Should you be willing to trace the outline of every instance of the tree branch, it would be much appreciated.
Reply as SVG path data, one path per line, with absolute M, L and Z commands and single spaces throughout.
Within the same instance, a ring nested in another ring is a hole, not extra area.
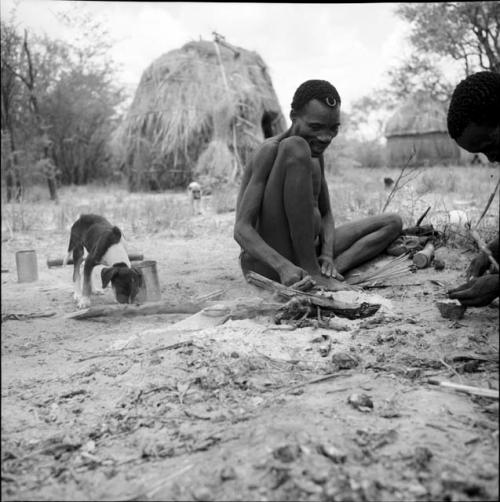
M 5 65 L 12 74 L 18 78 L 29 88 L 29 84 L 25 77 L 16 71 L 7 61 L 3 60 L 2 63 L 3 64 Z

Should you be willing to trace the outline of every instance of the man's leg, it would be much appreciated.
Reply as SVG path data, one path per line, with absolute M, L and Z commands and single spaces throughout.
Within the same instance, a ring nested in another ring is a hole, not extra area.
M 281 141 L 276 158 L 267 182 L 260 213 L 258 230 L 263 239 L 280 254 L 298 266 L 313 274 L 320 274 L 314 244 L 314 227 L 312 173 L 312 161 L 306 144 L 298 138 L 292 137 Z M 279 276 L 264 264 L 254 260 L 244 252 L 241 259 L 244 272 L 246 267 L 274 280 L 279 280 Z
M 354 222 L 344 224 L 335 228 L 335 240 L 334 255 L 336 269 L 341 274 L 375 257 L 381 253 L 400 235 L 402 228 L 402 221 L 399 215 L 391 213 L 368 217 Z

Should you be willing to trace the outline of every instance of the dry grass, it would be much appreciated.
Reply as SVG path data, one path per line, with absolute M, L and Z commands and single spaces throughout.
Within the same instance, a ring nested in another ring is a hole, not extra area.
M 281 132 L 286 125 L 265 64 L 258 54 L 237 47 L 240 56 L 235 58 L 233 52 L 224 47 L 219 47 L 226 81 L 222 78 L 220 65 L 214 43 L 209 41 L 187 43 L 180 49 L 168 52 L 157 59 L 145 70 L 126 118 L 114 135 L 113 147 L 114 155 L 125 163 L 127 173 L 136 178 L 134 188 L 143 188 L 147 170 L 153 165 L 161 166 L 159 183 L 161 187 L 180 186 L 191 178 L 196 162 L 198 173 L 218 155 L 223 155 L 223 163 L 217 163 L 219 170 L 224 170 L 240 158 L 244 161 L 246 157 L 263 139 L 261 121 L 265 112 L 271 112 L 276 115 L 276 132 Z M 168 181 L 167 173 L 172 170 L 178 171 L 177 182 Z M 206 155 L 210 158 L 198 160 L 208 146 L 210 151 Z
M 449 221 L 449 211 L 457 209 L 465 211 L 473 223 L 478 219 L 498 178 L 498 170 L 490 167 L 480 166 L 476 167 L 446 167 L 422 168 L 421 173 L 410 183 L 402 189 L 397 191 L 386 211 L 401 214 L 405 225 L 414 225 L 419 216 L 423 214 L 428 206 L 433 206 L 425 221 L 441 228 Z M 339 224 L 360 217 L 379 213 L 389 193 L 384 187 L 383 177 L 397 178 L 400 170 L 388 168 L 380 169 L 355 168 L 328 175 L 328 180 L 333 208 Z M 498 194 L 494 200 L 485 219 L 484 227 L 490 227 L 498 224 Z
M 216 220 L 216 215 L 234 211 L 238 185 L 225 185 L 214 189 L 211 196 L 205 198 L 206 213 L 202 223 L 192 214 L 186 192 L 168 191 L 158 194 L 146 193 L 131 193 L 119 186 L 90 185 L 85 187 L 66 187 L 60 190 L 60 203 L 56 205 L 49 201 L 45 187 L 33 187 L 28 189 L 23 204 L 6 203 L 2 197 L 2 238 L 12 237 L 15 233 L 51 229 L 61 232 L 67 232 L 80 213 L 91 212 L 102 214 L 123 229 L 125 233 L 172 235 L 187 238 L 207 232 L 221 232 Z M 479 218 L 498 179 L 498 171 L 490 167 L 437 167 L 427 169 L 401 190 L 397 191 L 387 210 L 401 215 L 405 226 L 413 225 L 429 206 L 433 206 L 423 223 L 432 223 L 436 229 L 445 232 L 447 242 L 459 246 L 471 244 L 464 228 L 452 227 L 449 223 L 449 211 L 456 209 L 465 211 L 473 225 Z M 396 180 L 398 169 L 387 169 L 352 168 L 347 170 L 338 170 L 328 175 L 332 207 L 338 224 L 379 213 L 388 195 L 388 190 L 384 188 L 383 178 L 388 176 Z M 498 193 L 479 227 L 479 232 L 485 240 L 489 240 L 498 230 L 499 214 Z

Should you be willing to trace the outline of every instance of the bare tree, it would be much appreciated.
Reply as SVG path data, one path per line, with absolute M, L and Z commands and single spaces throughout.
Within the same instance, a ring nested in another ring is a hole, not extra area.
M 16 61 L 20 59 L 19 49 L 21 45 L 21 40 L 13 27 L 1 20 L 1 69 L 2 77 L 0 81 L 1 119 L 2 147 L 2 166 L 5 171 L 6 189 L 7 201 L 14 199 L 18 201 L 22 194 L 22 186 L 18 167 L 14 118 L 15 110 L 18 104 L 17 100 L 19 92 L 19 82 L 11 68 L 17 66 Z

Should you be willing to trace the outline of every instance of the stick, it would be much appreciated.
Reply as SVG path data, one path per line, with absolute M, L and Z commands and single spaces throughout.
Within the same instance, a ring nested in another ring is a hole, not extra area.
M 47 258 L 47 264 L 48 268 L 63 266 L 64 259 L 62 258 Z M 143 254 L 133 253 L 129 253 L 128 256 L 130 261 L 143 261 L 144 257 Z M 66 264 L 70 265 L 74 264 L 73 259 L 69 258 Z
M 494 189 L 489 198 L 485 208 L 483 211 L 476 224 L 475 227 L 477 229 L 479 224 L 487 212 L 493 200 L 500 183 L 500 179 L 499 179 Z
M 386 209 L 390 203 L 394 196 L 398 188 L 399 183 L 414 156 L 415 156 L 416 152 L 415 146 L 413 144 L 413 148 L 411 153 L 407 161 L 405 166 L 404 166 L 395 182 L 391 191 L 388 196 L 384 205 L 381 212 L 385 212 Z
M 421 223 L 431 208 L 433 206 L 429 206 L 419 219 L 418 219 L 416 223 L 416 227 L 419 227 Z
M 350 376 L 353 374 L 345 372 L 343 373 L 336 372 L 336 373 L 327 374 L 327 375 L 302 382 L 282 389 L 267 400 L 269 401 L 283 394 L 297 389 L 311 384 L 319 383 L 343 376 L 344 377 Z
M 469 229 L 470 234 L 473 239 L 474 239 L 480 250 L 484 252 L 488 257 L 490 261 L 498 273 L 499 269 L 500 270 L 498 262 L 495 259 L 492 254 L 491 250 L 489 249 L 476 230 Z
M 213 300 L 218 297 L 225 293 L 228 290 L 224 289 L 220 289 L 204 295 L 197 296 L 195 299 L 198 302 L 210 300 Z
M 481 396 L 491 398 L 497 400 L 499 399 L 499 391 L 494 389 L 482 388 L 464 385 L 446 381 L 440 381 L 436 379 L 431 378 L 427 380 L 427 383 L 445 388 L 449 388 L 455 390 L 459 392 L 463 392 L 468 394 Z
M 356 285 L 360 283 L 367 282 L 376 276 L 385 275 L 385 273 L 390 273 L 395 270 L 399 270 L 400 266 L 403 271 L 403 267 L 407 267 L 408 272 L 410 265 L 402 263 L 407 260 L 407 253 L 393 259 L 381 267 L 365 274 L 360 277 L 356 278 L 348 279 L 349 284 Z
M 67 314 L 64 318 L 79 320 L 105 316 L 112 317 L 119 317 L 162 314 L 193 314 L 199 312 L 204 305 L 187 303 L 182 305 L 171 305 L 161 301 L 148 303 L 141 305 L 133 305 L 127 304 L 99 306 L 91 307 L 87 309 Z
M 80 358 L 75 362 L 82 362 L 93 359 L 103 357 L 117 357 L 124 356 L 123 349 L 118 350 L 90 355 L 86 357 Z M 180 342 L 166 346 L 161 346 L 149 351 L 150 355 L 163 350 L 171 350 L 179 348 L 185 346 L 194 346 L 194 343 L 190 340 L 188 341 Z M 135 353 L 136 356 L 142 355 L 145 353 L 144 351 Z
M 395 286 L 399 288 L 405 287 L 403 288 L 411 287 L 420 286 L 424 283 L 417 283 L 397 284 L 398 285 L 379 283 L 375 283 L 377 284 L 372 284 L 364 285 L 363 288 L 366 289 L 373 289 L 382 288 L 393 287 Z M 429 311 L 431 310 L 430 308 Z
M 56 315 L 56 312 L 47 312 L 49 313 L 44 313 L 18 314 L 14 314 L 14 313 L 2 315 L 2 322 L 6 320 L 16 320 L 20 321 L 29 319 L 42 318 L 52 317 L 52 316 Z
M 192 340 L 188 340 L 186 341 L 180 342 L 165 346 L 156 347 L 156 348 L 150 350 L 150 354 L 153 354 L 160 351 L 167 350 L 171 350 L 176 349 L 181 347 L 192 346 L 194 345 Z
M 360 306 L 357 304 L 350 304 L 310 293 L 300 291 L 283 285 L 251 271 L 246 276 L 248 282 L 256 286 L 267 290 L 277 294 L 287 299 L 290 299 L 294 297 L 301 298 L 308 298 L 312 304 L 321 307 L 328 308 L 334 311 L 337 310 L 354 309 Z

